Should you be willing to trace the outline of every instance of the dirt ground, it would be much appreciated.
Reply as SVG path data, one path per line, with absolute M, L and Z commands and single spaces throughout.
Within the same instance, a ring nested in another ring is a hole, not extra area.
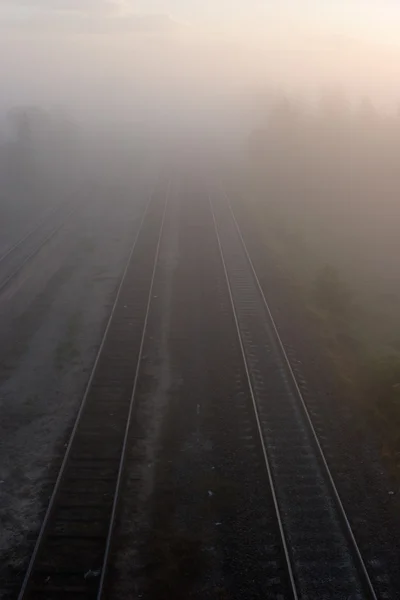
M 18 587 L 39 526 L 50 490 L 62 456 L 63 447 L 84 391 L 114 297 L 115 292 L 137 230 L 148 186 L 142 182 L 134 192 L 122 190 L 96 190 L 89 203 L 86 193 L 79 208 L 62 229 L 3 291 L 0 297 L 0 406 L 2 417 L 0 423 L 0 598 L 8 597 L 8 590 Z M 31 212 L 16 220 L 12 232 L 3 221 L 1 247 L 5 247 L 17 239 L 35 217 Z

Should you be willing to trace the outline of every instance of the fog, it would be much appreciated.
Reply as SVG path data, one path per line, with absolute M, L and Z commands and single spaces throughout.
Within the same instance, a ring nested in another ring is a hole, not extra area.
M 397 114 L 400 53 L 395 34 L 400 15 L 398 8 L 391 3 L 353 2 L 343 5 L 283 2 L 279 7 L 237 2 L 215 6 L 163 1 L 134 5 L 128 1 L 71 3 L 22 0 L 18 2 L 3 2 L 0 7 L 0 69 L 2 88 L 0 102 L 2 201 L 16 205 L 24 196 L 54 198 L 57 193 L 65 195 L 91 182 L 134 186 L 136 173 L 153 173 L 162 161 L 181 157 L 194 146 L 226 163 L 264 172 L 264 184 L 276 201 L 286 203 L 293 194 L 304 202 L 338 206 L 343 202 L 368 201 L 371 211 L 380 214 L 379 204 L 391 198 L 393 211 L 398 188 L 397 161 L 399 142 Z M 299 203 L 289 211 L 295 221 L 295 211 L 315 215 L 315 206 L 308 208 Z M 280 194 L 275 187 L 278 172 L 282 173 Z M 260 148 L 254 149 L 254 139 L 260 139 Z
M 368 171 L 368 202 L 381 202 L 383 195 L 396 196 L 398 76 L 400 49 L 395 43 L 399 11 L 392 3 L 379 4 L 354 2 L 341 5 L 284 2 L 279 8 L 237 2 L 215 7 L 195 3 L 161 2 L 134 6 L 129 1 L 67 3 L 20 1 L 0 4 L 0 70 L 2 85 L 0 108 L 2 198 L 16 203 L 24 188 L 31 196 L 43 194 L 47 184 L 49 199 L 57 185 L 61 194 L 90 180 L 133 183 L 131 165 L 154 172 L 155 165 L 192 144 L 224 160 L 239 161 L 244 168 L 255 166 L 254 155 L 249 156 L 249 139 L 257 130 L 268 139 L 270 126 L 275 131 L 267 142 L 270 168 L 284 172 L 284 185 L 308 195 L 311 186 L 321 202 L 343 200 L 347 192 L 338 189 L 340 179 L 360 197 L 359 179 Z M 271 108 L 278 97 L 286 96 L 290 105 L 283 134 L 271 116 Z M 261 171 L 268 168 L 263 148 L 256 161 Z M 324 179 L 323 194 L 310 182 Z
M 378 511 L 391 499 L 383 483 L 380 444 L 399 472 L 400 290 L 399 266 L 400 246 L 400 6 L 389 0 L 282 0 L 272 3 L 255 0 L 0 0 L 0 444 L 0 481 L 1 487 L 0 580 L 20 582 L 48 500 L 52 472 L 57 472 L 92 369 L 104 368 L 104 381 L 94 385 L 94 426 L 80 428 L 90 438 L 98 424 L 112 424 L 122 406 L 137 412 L 133 466 L 126 490 L 129 521 L 124 537 L 136 540 L 124 557 L 135 591 L 122 597 L 192 596 L 191 566 L 209 571 L 195 594 L 237 594 L 265 578 L 265 549 L 275 547 L 267 519 L 252 516 L 264 514 L 264 441 L 255 449 L 274 399 L 285 402 L 293 369 L 306 399 L 335 423 L 334 440 L 323 436 L 337 453 L 346 495 L 355 472 L 361 493 L 346 497 L 345 506 L 357 507 L 356 497 L 368 499 L 364 483 L 377 487 L 373 518 L 362 508 L 371 527 L 392 522 Z M 251 269 L 241 277 L 250 255 L 289 352 L 284 361 Z M 97 585 L 101 569 L 95 561 L 73 575 L 85 586 Z M 95 362 L 108 320 L 117 324 L 103 362 Z M 268 401 L 259 414 L 252 388 L 252 377 Z M 358 440 L 358 424 L 366 422 L 364 440 L 377 437 L 376 448 Z M 317 457 L 293 437 L 300 459 Z M 163 586 L 161 593 L 139 593 L 141 585 Z M 243 321 L 231 318 L 242 294 Z M 295 413 L 293 400 L 276 418 Z M 263 553 L 252 559 L 253 536 Z M 137 355 L 137 365 L 115 366 Z M 274 565 L 274 587 L 284 570 Z M 297 495 L 278 493 L 290 504 Z M 115 386 L 115 412 L 108 412 Z M 364 536 L 386 540 L 382 531 Z M 124 425 L 115 427 L 115 439 L 126 429 Z M 290 505 L 282 514 L 301 514 Z M 296 415 L 304 433 L 309 424 Z M 374 573 L 386 582 L 384 568 Z M 357 468 L 345 471 L 351 458 Z M 379 554 L 368 562 L 381 565 Z M 157 524 L 153 542 L 150 523 Z M 97 395 L 106 394 L 97 409 Z M 223 570 L 225 582 L 216 586 Z

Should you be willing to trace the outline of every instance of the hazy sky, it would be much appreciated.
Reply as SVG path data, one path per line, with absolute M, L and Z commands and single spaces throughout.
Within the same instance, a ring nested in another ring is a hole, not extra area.
M 400 0 L 211 0 L 0 0 L 0 77 L 3 85 L 0 103 L 8 105 L 18 102 L 84 102 L 86 106 L 108 104 L 111 110 L 137 102 L 146 103 L 151 96 L 156 104 L 175 86 L 175 102 L 192 86 L 197 100 L 201 85 L 215 95 L 228 82 L 281 85 L 307 89 L 331 84 L 342 86 L 352 94 L 368 94 L 379 101 L 397 102 L 400 97 Z
M 38 19 L 59 18 L 62 12 L 65 19 L 67 13 L 77 13 L 89 15 L 93 18 L 112 18 L 117 14 L 122 17 L 140 13 L 150 14 L 155 13 L 169 14 L 179 20 L 183 20 L 198 26 L 211 26 L 239 28 L 256 27 L 270 27 L 301 28 L 345 35 L 354 35 L 376 41 L 396 43 L 400 26 L 400 2 L 396 0 L 211 0 L 25 0 L 0 0 L 0 19 L 9 22 L 15 19 Z
M 218 0 L 206 2 L 199 0 L 140 0 L 134 3 L 137 10 L 164 12 L 180 15 L 190 20 L 194 19 L 227 22 L 247 21 L 260 24 L 261 17 L 263 26 L 267 26 L 270 18 L 277 23 L 296 25 L 313 28 L 322 28 L 334 33 L 345 34 L 356 34 L 383 41 L 387 41 L 388 35 L 392 41 L 398 41 L 400 21 L 400 2 L 396 0 L 260 0 Z

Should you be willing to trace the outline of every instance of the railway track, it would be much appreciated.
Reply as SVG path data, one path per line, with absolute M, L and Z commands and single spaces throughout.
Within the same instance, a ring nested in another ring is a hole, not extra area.
M 73 203 L 68 202 L 49 211 L 40 221 L 15 243 L 6 250 L 0 257 L 0 293 L 7 287 L 9 283 L 15 279 L 22 270 L 39 252 L 62 228 L 67 220 L 77 208 Z
M 159 496 L 154 499 L 153 529 L 145 551 L 158 565 L 163 544 L 167 544 L 166 563 L 182 539 L 197 528 L 202 531 L 200 542 L 183 545 L 185 566 L 173 582 L 170 574 L 145 577 L 140 569 L 131 589 L 147 598 L 181 597 L 196 584 L 187 580 L 188 561 L 203 571 L 205 581 L 221 581 L 233 598 L 259 597 L 277 600 L 376 600 L 376 594 L 342 504 L 228 199 L 197 194 L 191 202 L 177 201 L 158 189 L 149 200 L 120 287 L 18 600 L 65 598 L 101 599 L 104 591 L 127 451 L 127 443 L 142 355 L 152 356 L 152 340 L 165 326 L 165 304 L 158 300 L 150 317 L 151 296 L 166 297 L 171 311 L 170 337 L 167 341 L 171 375 L 180 380 L 165 425 L 165 441 L 158 459 L 160 473 L 158 477 Z M 157 260 L 163 242 L 164 252 L 174 235 L 180 258 L 173 270 Z M 195 590 L 193 598 L 215 598 L 215 591 Z M 134 510 L 136 489 L 123 500 Z M 188 186 L 184 194 L 193 194 L 193 187 Z
M 279 600 L 291 597 L 285 574 L 285 564 L 268 481 L 265 474 L 253 411 L 247 390 L 245 375 L 210 210 L 202 182 L 188 173 L 180 182 L 171 198 L 160 255 L 144 351 L 141 382 L 137 399 L 129 461 L 129 469 L 118 521 L 110 598 L 176 599 L 259 598 Z
M 112 311 L 84 397 L 77 417 L 24 581 L 18 599 L 89 598 L 100 598 L 103 591 L 125 459 L 127 440 L 157 260 L 168 198 L 168 194 L 159 189 L 150 198 L 120 284 Z
M 286 559 L 287 574 L 293 599 L 314 599 L 343 598 L 355 600 L 378 599 L 374 589 L 307 410 L 239 228 L 227 197 L 214 201 L 210 195 L 210 203 L 238 337 L 245 366 L 267 472 L 273 496 L 277 522 Z

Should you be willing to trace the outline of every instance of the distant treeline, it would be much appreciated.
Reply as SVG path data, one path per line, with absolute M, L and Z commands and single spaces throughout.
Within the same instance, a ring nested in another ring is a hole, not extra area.
M 252 179 L 256 178 L 257 202 L 253 203 L 255 230 L 271 245 L 271 238 L 279 238 L 280 252 L 276 261 L 288 266 L 295 282 L 299 301 L 303 302 L 317 325 L 318 336 L 316 340 L 349 392 L 357 399 L 362 420 L 367 415 L 379 434 L 383 455 L 388 458 L 400 480 L 400 336 L 398 312 L 400 293 L 398 273 L 394 267 L 399 248 L 399 237 L 393 239 L 396 223 L 400 223 L 400 116 L 380 114 L 368 99 L 352 104 L 339 94 L 326 94 L 312 107 L 288 96 L 280 95 L 271 99 L 266 107 L 264 122 L 250 135 L 249 150 Z M 380 272 L 371 266 L 371 258 L 379 252 Z M 323 264 L 327 255 L 334 264 Z M 314 220 L 307 217 L 315 212 L 317 216 Z M 326 235 L 319 235 L 319 227 Z
M 76 151 L 76 133 L 72 124 L 61 111 L 47 111 L 34 107 L 21 107 L 10 110 L 3 120 L 3 126 L 0 132 L 0 181 L 3 193 L 19 194 L 24 192 L 39 193 L 54 186 L 67 183 L 71 175 L 72 170 L 76 171 L 77 162 Z
M 288 199 L 288 195 L 329 200 L 345 194 L 354 198 L 365 198 L 378 194 L 387 196 L 397 194 L 400 186 L 400 116 L 380 114 L 367 97 L 356 103 L 352 103 L 339 93 L 328 93 L 322 95 L 317 103 L 312 106 L 288 95 L 278 94 L 266 100 L 263 120 L 250 136 L 249 149 L 253 163 L 257 163 L 269 181 L 269 189 L 273 188 L 276 193 L 276 200 L 280 199 L 280 191 Z
M 135 123 L 124 123 L 117 114 L 114 121 L 105 122 L 95 117 L 77 118 L 71 117 L 60 109 L 52 109 L 46 110 L 39 107 L 23 106 L 11 109 L 7 114 L 0 116 L 0 191 L 3 196 L 16 199 L 28 195 L 55 194 L 60 190 L 68 194 L 85 184 L 94 185 L 98 187 L 117 186 L 131 189 L 139 168 L 144 171 L 143 161 L 148 159 L 149 150 L 144 131 Z

